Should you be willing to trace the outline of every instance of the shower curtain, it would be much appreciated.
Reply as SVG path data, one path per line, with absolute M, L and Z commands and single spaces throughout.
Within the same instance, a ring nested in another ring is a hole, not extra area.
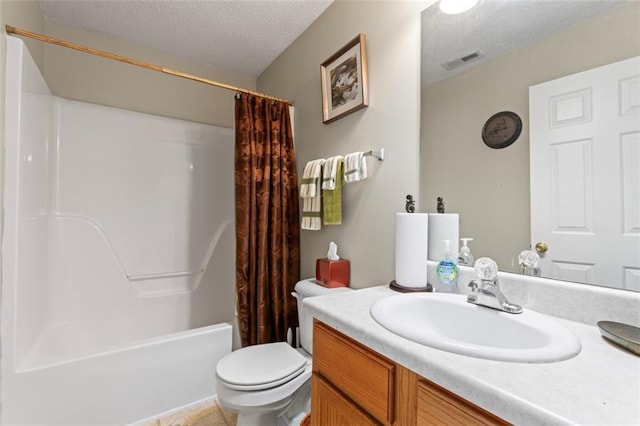
M 295 284 L 300 278 L 299 224 L 298 191 L 295 152 L 288 104 L 248 94 L 238 94 L 235 98 L 235 128 L 236 134 L 235 157 L 236 213 L 236 283 L 238 320 L 242 346 L 286 340 L 287 329 L 297 326 L 296 303 L 291 293 Z

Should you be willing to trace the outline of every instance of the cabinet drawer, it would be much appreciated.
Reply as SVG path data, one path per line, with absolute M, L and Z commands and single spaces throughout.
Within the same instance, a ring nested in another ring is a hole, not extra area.
M 313 352 L 313 371 L 322 376 L 340 390 L 369 414 L 382 423 L 389 424 L 393 423 L 395 418 L 395 365 L 387 359 L 375 353 L 346 336 L 314 319 Z
M 419 380 L 418 385 L 417 408 L 417 425 L 458 425 L 462 426 L 491 425 L 510 425 L 507 422 L 462 398 L 426 380 Z
M 380 424 L 362 410 L 353 402 L 344 396 L 329 383 L 323 379 L 320 375 L 314 373 L 312 377 L 312 411 L 311 422 L 313 426 L 371 426 Z

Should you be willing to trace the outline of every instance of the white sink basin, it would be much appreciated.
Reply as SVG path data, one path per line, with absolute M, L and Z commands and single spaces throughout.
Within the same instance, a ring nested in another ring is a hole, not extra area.
M 526 309 L 520 314 L 511 314 L 468 303 L 464 295 L 429 293 L 394 295 L 375 302 L 370 309 L 371 316 L 384 328 L 406 339 L 435 348 L 459 354 L 493 360 L 532 363 L 539 363 L 559 361 L 571 358 L 581 351 L 581 343 L 574 334 L 552 318 Z

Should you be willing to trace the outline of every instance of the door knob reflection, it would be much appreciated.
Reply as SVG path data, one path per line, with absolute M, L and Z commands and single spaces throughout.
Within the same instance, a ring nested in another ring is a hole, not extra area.
M 544 242 L 538 242 L 535 246 L 535 248 L 536 252 L 540 254 L 545 253 L 548 249 L 548 245 Z

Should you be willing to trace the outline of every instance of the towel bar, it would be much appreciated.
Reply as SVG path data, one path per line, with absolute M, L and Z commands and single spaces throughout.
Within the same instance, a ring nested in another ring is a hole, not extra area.
M 378 159 L 378 161 L 384 161 L 385 156 L 384 153 L 384 148 L 380 148 L 382 149 L 375 150 L 371 150 L 362 154 L 365 156 L 370 156 L 374 157 Z

